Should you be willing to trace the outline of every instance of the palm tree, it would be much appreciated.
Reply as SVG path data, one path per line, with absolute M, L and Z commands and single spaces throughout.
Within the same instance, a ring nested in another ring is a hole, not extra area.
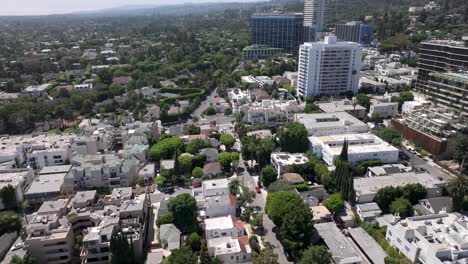
M 448 183 L 447 188 L 448 191 L 452 197 L 452 209 L 454 212 L 463 210 L 463 203 L 465 198 L 468 194 L 468 178 L 462 174 L 460 174 L 457 178 L 452 180 Z

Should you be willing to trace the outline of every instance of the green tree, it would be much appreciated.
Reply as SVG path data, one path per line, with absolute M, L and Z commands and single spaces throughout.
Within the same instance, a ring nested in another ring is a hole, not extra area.
M 193 124 L 189 124 L 184 127 L 184 134 L 187 135 L 199 135 L 201 132 L 200 127 L 197 126 Z
M 231 168 L 231 163 L 234 161 L 239 160 L 239 153 L 235 152 L 223 152 L 219 154 L 218 159 L 220 163 L 225 171 L 229 171 Z
M 181 194 L 172 199 L 171 199 L 168 205 L 168 209 L 172 214 L 174 218 L 174 223 L 176 227 L 184 233 L 189 233 L 196 232 L 198 228 L 197 215 L 197 206 L 195 198 L 188 194 Z
M 376 196 L 375 195 L 374 201 L 378 204 L 382 211 L 386 213 L 389 212 L 389 208 L 391 203 L 398 198 L 402 196 L 402 192 L 400 188 L 396 188 L 392 186 L 388 186 L 378 190 Z
M 173 250 L 170 255 L 165 262 L 165 263 L 170 264 L 183 264 L 181 263 L 188 264 L 197 264 L 198 262 L 198 258 L 196 254 L 189 248 L 185 246 L 178 249 Z
M 6 209 L 12 209 L 17 207 L 16 192 L 14 187 L 9 184 L 1 189 L 0 190 L 0 197 Z
M 288 191 L 278 191 L 280 192 L 269 193 L 267 196 L 267 200 L 265 209 L 267 213 L 270 218 L 277 226 L 281 226 L 283 222 L 284 217 L 288 214 L 294 210 L 299 209 L 305 206 L 303 201 L 300 196 L 292 192 Z
M 129 240 L 125 234 L 121 233 L 111 235 L 110 248 L 110 255 L 109 264 L 131 264 L 138 263 L 134 255 L 133 246 L 133 242 Z
M 309 142 L 308 141 L 308 134 L 307 130 L 303 124 L 298 122 L 292 122 L 287 125 L 286 128 L 282 127 L 278 130 L 277 135 L 278 136 L 280 145 L 283 151 L 294 153 L 304 152 L 307 151 Z
M 406 218 L 409 214 L 411 207 L 411 202 L 404 198 L 397 198 L 397 199 L 393 201 L 390 205 L 390 211 L 393 215 L 394 214 L 398 213 L 402 218 Z
M 460 166 L 462 173 L 468 173 L 468 129 L 463 129 L 459 131 L 458 132 L 454 141 L 454 147 L 455 145 L 453 156 L 454 160 L 456 160 Z
M 216 113 L 215 109 L 211 106 L 207 108 L 204 112 L 204 114 L 209 116 L 214 115 L 216 115 Z
M 370 106 L 370 99 L 366 94 L 360 93 L 356 96 L 356 102 L 357 100 L 358 104 L 364 107 L 368 110 L 369 110 Z
M 291 211 L 287 212 L 285 216 L 283 216 L 282 223 L 280 227 L 279 235 L 281 242 L 285 248 L 293 258 L 298 259 L 302 251 L 310 245 L 312 235 L 313 231 L 312 214 L 309 207 L 305 205 L 301 198 L 301 203 L 298 203 Z
M 342 197 L 341 193 L 335 193 L 331 195 L 324 201 L 324 205 L 333 213 L 334 213 L 344 208 L 344 201 Z
M 14 255 L 9 263 L 12 264 L 35 264 L 38 262 L 35 259 L 28 254 L 27 254 L 22 257 L 17 256 L 19 255 Z
M 156 223 L 156 224 L 159 228 L 161 225 L 174 223 L 174 218 L 172 214 L 166 214 L 168 215 L 164 215 L 157 218 Z
M 179 138 L 166 138 L 151 147 L 150 152 L 151 158 L 156 161 L 158 161 L 162 159 L 168 159 L 173 158 L 173 157 L 177 150 L 180 154 L 183 150 L 184 146 L 183 140 Z
M 185 175 L 191 175 L 192 171 L 192 157 L 187 155 L 183 155 L 178 157 L 178 161 L 180 168 L 181 172 Z
M 189 242 L 192 250 L 195 251 L 200 251 L 201 247 L 201 239 L 197 232 L 195 232 L 190 235 Z
M 294 187 L 284 180 L 280 179 L 281 180 L 277 180 L 269 185 L 268 190 L 269 193 L 273 193 L 276 192 L 293 190 L 294 188 Z
M 420 185 L 422 184 L 416 183 L 418 184 L 408 184 L 402 187 L 402 189 L 403 197 L 411 202 L 411 204 L 416 204 L 420 200 L 425 198 L 427 193 L 427 191 L 424 186 Z
M 195 167 L 192 171 L 192 176 L 195 178 L 202 178 L 203 176 L 203 169 L 200 167 Z
M 332 262 L 332 256 L 325 246 L 312 246 L 310 247 L 304 251 L 301 259 L 299 263 L 300 264 L 331 264 Z
M 21 222 L 20 218 L 15 212 L 9 211 L 3 211 L 5 212 L 0 212 L 0 236 L 6 233 L 14 232 L 18 232 L 21 228 Z
M 261 177 L 262 185 L 266 187 L 270 186 L 270 184 L 276 181 L 278 174 L 275 169 L 271 166 L 268 165 L 268 166 L 263 167 L 261 171 Z
M 321 111 L 319 106 L 313 103 L 306 103 L 304 110 L 305 113 L 319 113 Z
M 235 142 L 235 138 L 232 135 L 228 134 L 222 134 L 220 138 L 220 142 L 221 144 L 226 146 L 227 149 L 229 149 L 233 146 Z
M 268 248 L 264 248 L 258 253 L 254 252 L 252 258 L 252 263 L 255 264 L 279 264 L 278 259 L 278 255 L 275 253 L 274 253 L 272 249 Z
M 164 186 L 164 185 L 166 182 L 166 178 L 162 176 L 157 176 L 155 180 L 156 185 L 159 186 Z
M 340 160 L 344 161 L 348 161 L 348 142 L 345 138 L 342 149 L 340 156 Z
M 447 186 L 447 189 L 449 193 L 452 198 L 452 209 L 454 212 L 458 212 L 464 210 L 464 200 L 465 202 L 467 195 L 468 197 L 468 181 L 467 177 L 463 175 L 459 175 L 457 178 L 450 181 Z
M 343 198 L 349 200 L 347 201 L 352 201 L 352 197 L 354 193 L 353 178 L 350 167 L 347 161 L 338 160 L 334 162 L 336 167 L 334 174 L 334 185 L 339 192 L 341 192 Z
M 377 130 L 377 136 L 378 136 L 388 143 L 393 145 L 397 147 L 401 145 L 401 134 L 397 129 L 390 127 L 389 128 L 385 128 Z
M 200 149 L 206 148 L 212 146 L 208 142 L 200 139 L 196 139 L 192 140 L 187 144 L 186 149 L 187 152 L 193 154 L 197 154 Z
M 224 112 L 224 115 L 227 116 L 231 116 L 233 112 L 231 108 L 226 108 Z

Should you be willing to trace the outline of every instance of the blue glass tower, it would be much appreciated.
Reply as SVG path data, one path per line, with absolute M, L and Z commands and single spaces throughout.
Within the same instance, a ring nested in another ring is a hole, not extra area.
M 251 38 L 252 44 L 263 45 L 274 48 L 281 48 L 290 53 L 297 53 L 300 45 L 307 41 L 315 40 L 315 30 L 310 27 L 304 27 L 304 19 L 303 14 L 283 14 L 269 13 L 267 14 L 256 14 L 251 17 Z

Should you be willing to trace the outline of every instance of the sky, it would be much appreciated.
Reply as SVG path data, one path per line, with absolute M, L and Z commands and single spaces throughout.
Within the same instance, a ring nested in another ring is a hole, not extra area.
M 192 3 L 213 2 L 246 2 L 252 0 L 0 0 L 0 16 L 37 15 L 60 14 L 81 11 L 89 11 L 109 8 L 132 5 L 144 5 L 148 4 L 161 5 L 176 4 L 192 2 Z

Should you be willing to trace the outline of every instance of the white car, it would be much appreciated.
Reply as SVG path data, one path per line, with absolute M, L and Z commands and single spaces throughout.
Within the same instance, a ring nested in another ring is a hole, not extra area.
M 12 246 L 11 250 L 13 251 L 23 248 L 25 244 L 24 242 L 19 242 L 21 243 L 17 243 Z

